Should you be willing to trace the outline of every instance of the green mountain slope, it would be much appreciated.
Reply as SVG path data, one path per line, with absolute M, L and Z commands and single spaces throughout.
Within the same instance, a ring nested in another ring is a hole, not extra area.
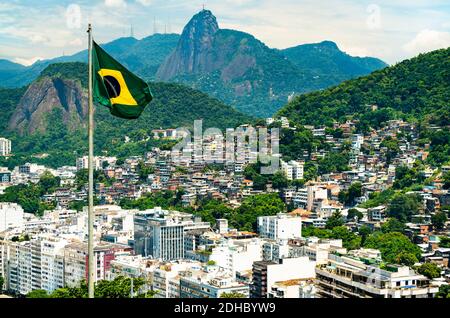
M 302 45 L 284 50 L 271 49 L 250 34 L 234 30 L 220 29 L 216 17 L 209 10 L 202 10 L 191 19 L 184 29 L 182 35 L 172 34 L 156 34 L 140 40 L 131 37 L 123 38 L 102 45 L 106 50 L 128 68 L 145 79 L 182 83 L 211 95 L 245 113 L 255 116 L 264 117 L 271 116 L 291 98 L 296 95 L 336 85 L 345 80 L 364 75 L 387 65 L 378 59 L 352 57 L 339 50 L 336 44 L 328 41 L 316 44 Z M 11 71 L 2 71 L 0 63 L 0 87 L 20 87 L 30 83 L 39 76 L 40 72 L 52 63 L 71 62 L 87 62 L 87 52 L 85 50 L 71 56 L 65 56 L 50 60 L 40 61 L 29 67 Z
M 360 76 L 366 75 L 372 72 L 388 66 L 387 64 L 377 58 L 367 57 L 353 57 L 340 50 L 335 42 L 328 41 L 324 41 L 320 43 L 302 45 L 282 50 L 281 53 L 285 56 L 300 69 L 310 71 L 321 78 L 325 81 L 330 81 L 330 84 L 335 85 L 343 81 Z
M 0 120 L 0 136 L 3 135 L 7 128 L 9 119 L 15 110 L 18 102 L 25 92 L 26 88 L 6 89 L 0 87 L 0 111 L 2 120 Z
M 0 135 L 11 138 L 13 143 L 13 151 L 16 156 L 13 160 L 29 160 L 30 156 L 40 153 L 50 154 L 43 162 L 53 165 L 73 164 L 76 157 L 86 153 L 86 111 L 85 88 L 87 73 L 87 65 L 80 63 L 62 63 L 49 66 L 36 81 L 25 90 L 8 90 L 2 89 L 0 93 L 5 97 L 0 105 L 10 115 L 5 119 L 9 126 L 8 130 L 0 130 Z M 125 156 L 143 153 L 158 143 L 147 139 L 153 129 L 165 128 L 192 127 L 194 120 L 203 119 L 203 127 L 232 128 L 253 119 L 216 100 L 203 93 L 181 85 L 164 83 L 151 83 L 150 86 L 155 98 L 138 120 L 130 121 L 113 117 L 105 107 L 96 107 L 96 151 L 99 155 L 104 151 L 112 155 Z M 131 141 L 125 144 L 125 136 L 130 137 Z M 37 127 L 33 131 L 28 128 Z
M 330 124 L 334 121 L 342 121 L 350 117 L 360 119 L 363 125 L 370 125 L 375 126 L 384 121 L 397 117 L 409 118 L 413 120 L 423 119 L 432 122 L 444 125 L 449 125 L 450 103 L 450 48 L 420 55 L 417 57 L 400 63 L 394 66 L 375 72 L 368 76 L 345 82 L 338 86 L 324 90 L 303 95 L 296 98 L 278 112 L 278 116 L 287 116 L 293 123 L 320 125 Z M 374 112 L 372 105 L 378 105 L 378 110 Z
M 340 51 L 333 42 L 334 47 L 326 44 L 306 45 L 282 51 L 270 48 L 250 34 L 233 30 L 221 29 L 212 11 L 204 10 L 194 16 L 185 27 L 176 48 L 158 70 L 157 78 L 166 81 L 182 82 L 215 96 L 245 113 L 261 117 L 271 116 L 294 95 L 328 87 L 357 76 L 366 74 L 387 65 L 378 60 L 353 58 Z
M 162 75 L 161 68 L 158 74 L 164 79 L 187 84 L 196 89 L 206 92 L 235 107 L 242 112 L 260 117 L 268 117 L 277 111 L 287 100 L 289 95 L 295 92 L 304 92 L 322 88 L 321 84 L 317 81 L 309 70 L 300 71 L 294 65 L 275 50 L 269 48 L 264 44 L 249 34 L 233 30 L 222 29 L 217 31 L 212 39 L 211 49 L 202 57 L 196 56 L 194 61 L 201 61 L 197 70 L 177 72 L 173 77 Z M 187 63 L 182 61 L 175 61 L 172 63 Z M 183 51 L 181 55 L 190 55 Z
M 120 38 L 111 42 L 100 45 L 104 48 L 123 64 L 134 72 L 149 80 L 153 80 L 158 69 L 165 59 L 176 46 L 179 38 L 178 34 L 156 34 L 140 40 L 133 38 Z M 29 84 L 36 79 L 45 68 L 50 65 L 55 63 L 76 62 L 87 62 L 87 50 L 85 50 L 70 56 L 64 56 L 49 60 L 39 61 L 31 66 L 26 67 L 16 64 L 16 67 L 11 67 L 14 63 L 4 60 L 0 62 L 0 86 L 8 88 L 20 87 Z

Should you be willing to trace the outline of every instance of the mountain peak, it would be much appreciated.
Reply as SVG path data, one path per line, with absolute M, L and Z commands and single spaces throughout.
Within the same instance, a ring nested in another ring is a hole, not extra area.
M 211 49 L 213 45 L 214 38 L 219 29 L 216 17 L 208 10 L 203 10 L 193 16 L 185 27 L 180 38 L 176 49 L 161 67 L 158 71 L 157 78 L 164 80 L 168 80 L 176 75 L 185 74 L 189 74 L 204 71 L 208 64 L 204 58 Z
M 185 27 L 183 31 L 182 36 L 186 36 L 190 37 L 195 36 L 199 37 L 208 36 L 212 36 L 219 30 L 219 26 L 216 18 L 211 11 L 207 10 L 202 10 L 191 18 L 189 22 Z
M 336 43 L 332 41 L 327 40 L 323 41 L 317 44 L 323 47 L 331 48 L 334 49 L 339 50 L 339 49 Z

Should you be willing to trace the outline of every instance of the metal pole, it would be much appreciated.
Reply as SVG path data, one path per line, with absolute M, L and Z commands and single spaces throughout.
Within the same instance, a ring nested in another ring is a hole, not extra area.
M 134 278 L 131 277 L 131 298 L 134 298 Z
M 88 90 L 88 116 L 89 120 L 88 125 L 89 153 L 88 159 L 89 181 L 89 190 L 88 197 L 89 204 L 88 213 L 88 294 L 89 298 L 94 298 L 95 269 L 94 254 L 94 244 L 93 235 L 94 229 L 93 225 L 94 221 L 94 206 L 93 193 L 94 185 L 93 187 L 94 180 L 93 175 L 94 169 L 93 165 L 94 147 L 93 137 L 94 133 L 94 118 L 93 95 L 93 77 L 92 48 L 92 27 L 89 23 L 88 29 L 89 39 L 88 61 L 89 72 L 88 70 L 89 77 L 88 81 L 89 85 Z

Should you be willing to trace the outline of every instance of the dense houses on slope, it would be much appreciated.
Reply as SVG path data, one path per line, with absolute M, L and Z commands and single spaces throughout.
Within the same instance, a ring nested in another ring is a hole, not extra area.
M 269 182 L 264 190 L 256 188 L 256 181 L 245 178 L 244 171 L 256 156 L 250 146 L 234 160 L 217 167 L 203 161 L 192 143 L 188 143 L 182 157 L 174 157 L 173 152 L 154 148 L 142 157 L 130 157 L 120 163 L 115 157 L 95 157 L 95 169 L 105 177 L 95 184 L 95 194 L 99 205 L 95 207 L 96 280 L 111 280 L 119 276 L 145 279 L 142 291 L 155 291 L 158 298 L 201 297 L 220 297 L 225 293 L 239 293 L 244 297 L 271 298 L 358 297 L 413 298 L 434 297 L 440 285 L 450 282 L 448 265 L 450 250 L 439 241 L 449 236 L 448 227 L 437 230 L 432 227 L 431 218 L 441 207 L 450 205 L 450 194 L 443 186 L 441 175 L 450 170 L 446 165 L 439 171 L 426 166 L 423 173 L 431 185 L 410 191 L 422 199 L 420 213 L 412 216 L 404 231 L 421 250 L 421 261 L 437 264 L 441 270 L 441 278 L 429 279 L 410 267 L 383 263 L 379 249 L 346 250 L 341 239 L 327 239 L 303 236 L 302 229 L 309 226 L 324 228 L 331 217 L 339 213 L 344 217 L 346 227 L 356 232 L 364 225 L 376 231 L 388 220 L 387 205 L 363 206 L 374 194 L 391 188 L 396 180 L 396 168 L 400 166 L 412 167 L 417 160 L 424 160 L 428 155 L 427 147 L 420 147 L 415 143 L 416 127 L 402 121 L 388 121 L 384 127 L 365 135 L 353 134 L 354 122 L 334 125 L 342 132 L 339 136 L 330 135 L 325 127 L 307 127 L 315 137 L 323 138 L 328 150 L 312 150 L 312 154 L 299 154 L 298 160 L 280 160 L 280 171 L 290 183 L 278 189 Z M 10 169 L 0 166 L 0 195 L 10 186 L 30 183 L 37 184 L 42 176 L 49 173 L 60 179 L 60 185 L 40 199 L 50 207 L 41 217 L 23 212 L 24 208 L 14 202 L 0 202 L 0 274 L 5 280 L 4 290 L 16 295 L 24 295 L 35 289 L 43 289 L 50 292 L 65 286 L 76 286 L 87 277 L 87 209 L 82 208 L 87 197 L 87 187 L 77 178 L 87 167 L 87 157 L 81 157 L 73 165 L 53 169 L 37 164 L 29 163 Z M 217 219 L 215 223 L 206 222 L 197 215 L 158 207 L 142 210 L 121 208 L 122 201 L 143 198 L 147 195 L 169 190 L 179 191 L 181 207 L 195 209 L 201 201 L 213 199 L 223 202 L 231 208 L 238 208 L 246 198 L 263 193 L 277 193 L 289 209 L 274 215 L 259 216 L 255 224 L 255 233 L 232 228 L 227 219 Z M 347 171 L 324 173 L 309 182 L 303 182 L 306 172 L 306 162 L 317 162 L 331 151 L 340 150 L 346 143 L 350 152 Z M 411 139 L 399 138 L 398 151 L 388 163 L 386 154 L 390 151 L 382 142 L 387 138 L 399 136 L 400 131 L 409 131 Z M 342 200 L 342 195 L 356 183 L 361 184 L 361 191 L 351 204 Z M 153 138 L 175 139 L 181 136 L 174 130 L 153 130 Z M 0 156 L 10 156 L 11 143 L 2 138 L 0 142 Z M 203 145 L 209 154 L 219 146 L 213 138 L 206 138 Z M 292 129 L 286 119 L 281 119 L 281 128 Z M 356 209 L 361 216 L 348 218 L 351 209 Z M 150 168 L 144 175 L 140 169 L 142 165 Z M 277 119 L 268 119 L 266 124 L 273 125 Z

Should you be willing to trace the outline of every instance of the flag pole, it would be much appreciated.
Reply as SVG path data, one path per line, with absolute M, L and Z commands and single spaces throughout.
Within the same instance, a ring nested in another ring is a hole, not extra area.
M 88 212 L 88 298 L 94 298 L 95 269 L 94 256 L 94 245 L 93 234 L 94 229 L 93 225 L 94 221 L 94 214 L 93 185 L 94 181 L 93 175 L 94 169 L 93 165 L 94 147 L 93 137 L 94 133 L 94 118 L 93 95 L 93 75 L 92 48 L 93 44 L 92 35 L 92 25 L 89 23 L 88 30 L 88 65 L 89 69 L 88 74 L 89 78 L 88 81 L 89 85 L 88 90 L 88 129 L 89 149 L 88 164 L 89 176 L 88 205 L 89 203 Z

